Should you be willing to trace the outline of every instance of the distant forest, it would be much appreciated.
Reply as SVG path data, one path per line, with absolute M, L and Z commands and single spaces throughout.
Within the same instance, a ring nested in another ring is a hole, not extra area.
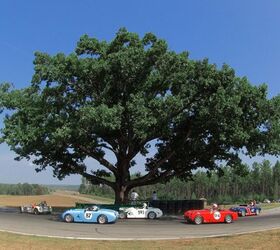
M 43 185 L 46 186 L 48 188 L 50 188 L 48 189 L 52 191 L 55 190 L 63 190 L 74 191 L 78 191 L 80 186 L 81 185 L 76 184 L 78 185 L 66 185 L 62 184 L 64 185 L 56 184 L 49 184 L 47 185 Z
M 253 163 L 251 167 L 247 165 L 241 165 L 234 169 L 227 166 L 221 168 L 221 171 L 212 171 L 208 173 L 201 171 L 197 171 L 193 176 L 193 180 L 185 181 L 175 178 L 165 184 L 159 184 L 135 188 L 139 195 L 139 199 L 144 200 L 150 200 L 153 191 L 156 191 L 159 199 L 169 200 L 192 199 L 206 198 L 208 202 L 216 202 L 220 204 L 224 204 L 238 202 L 246 202 L 253 199 L 258 201 L 262 201 L 267 198 L 272 200 L 276 200 L 280 198 L 280 162 L 277 161 L 274 166 L 267 159 L 261 163 Z M 114 194 L 113 190 L 107 186 L 97 186 L 86 184 L 84 180 L 79 189 L 80 193 L 97 195 L 114 198 Z
M 49 194 L 50 192 L 49 188 L 41 185 L 36 184 L 32 184 L 24 183 L 23 184 L 19 183 L 17 184 L 0 184 L 0 194 L 3 195 L 38 195 Z

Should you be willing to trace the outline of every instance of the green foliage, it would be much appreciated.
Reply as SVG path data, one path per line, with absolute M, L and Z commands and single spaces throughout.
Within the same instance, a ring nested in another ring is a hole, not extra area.
M 215 202 L 221 204 L 246 203 L 251 200 L 263 201 L 266 198 L 277 200 L 280 199 L 279 189 L 275 189 L 275 185 L 280 186 L 280 180 L 277 179 L 278 175 L 275 169 L 279 169 L 279 161 L 273 167 L 267 160 L 260 163 L 254 163 L 254 168 L 244 165 L 240 166 L 240 168 L 246 169 L 247 175 L 238 175 L 235 170 L 230 167 L 220 167 L 224 173 L 221 177 L 217 171 L 211 171 L 210 176 L 205 172 L 199 171 L 194 173 L 193 180 L 188 182 L 175 178 L 165 184 L 158 184 L 140 187 L 135 189 L 139 195 L 139 200 L 150 200 L 152 196 L 153 191 L 156 191 L 159 199 L 164 200 L 179 200 L 192 199 L 207 198 L 208 203 Z M 106 194 L 109 197 L 113 197 L 114 193 L 105 186 L 94 186 L 82 184 L 80 187 L 80 192 L 89 194 L 102 195 Z M 256 165 L 261 169 L 265 169 L 267 171 L 261 171 L 258 177 L 256 177 L 255 173 Z M 275 182 L 268 182 L 266 181 L 274 178 Z
M 166 42 L 149 33 L 142 38 L 121 28 L 111 42 L 97 40 L 86 35 L 81 37 L 74 53 L 67 55 L 60 53 L 53 56 L 39 52 L 35 53 L 34 67 L 35 71 L 30 86 L 20 90 L 8 89 L 5 83 L 0 89 L 0 108 L 12 110 L 5 118 L 2 138 L 18 156 L 18 160 L 26 157 L 38 166 L 37 171 L 43 170 L 47 167 L 53 167 L 53 175 L 61 179 L 70 174 L 80 174 L 94 184 L 105 184 L 115 190 L 116 199 L 125 200 L 129 191 L 135 187 L 154 184 L 160 182 L 166 182 L 176 176 L 185 180 L 192 176 L 192 171 L 201 167 L 210 170 L 219 169 L 221 160 L 232 167 L 239 165 L 241 150 L 251 156 L 268 153 L 278 154 L 280 143 L 279 109 L 280 98 L 266 99 L 266 85 L 252 86 L 246 78 L 236 77 L 233 69 L 226 65 L 219 69 L 214 64 L 210 64 L 207 59 L 197 61 L 188 59 L 188 52 L 177 53 L 169 50 Z M 138 153 L 146 158 L 146 175 L 132 179 L 130 173 L 135 164 L 135 157 Z M 89 158 L 96 160 L 103 168 L 99 171 L 92 172 L 84 160 Z M 108 150 L 115 156 L 116 163 L 109 162 L 105 155 Z M 107 180 L 109 175 L 114 176 L 113 180 Z
M 114 198 L 114 194 L 113 190 L 109 187 L 105 185 L 89 185 L 81 184 L 79 190 L 80 193 L 83 194 L 94 194 L 95 196 L 99 196 L 109 198 Z
M 50 185 L 45 185 L 50 191 L 51 192 L 55 191 L 56 190 L 63 190 L 74 191 L 78 191 L 80 186 L 81 185 L 69 185 L 53 184 L 48 184 Z
M 36 184 L 32 184 L 24 183 L 23 184 L 19 183 L 17 184 L 0 184 L 0 194 L 5 195 L 40 195 L 49 194 L 50 192 L 48 188 L 44 186 Z

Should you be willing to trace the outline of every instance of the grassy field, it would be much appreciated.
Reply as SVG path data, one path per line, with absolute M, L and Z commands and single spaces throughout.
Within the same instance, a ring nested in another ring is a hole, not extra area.
M 0 232 L 0 249 L 41 249 L 39 250 L 48 249 L 65 249 L 69 250 L 84 249 L 101 249 L 105 250 L 110 249 L 138 249 L 142 250 L 155 249 L 192 249 L 196 250 L 219 249 L 231 250 L 242 249 L 255 249 L 253 250 L 261 249 L 278 250 L 280 245 L 280 230 L 272 230 L 266 232 L 242 235 L 236 236 L 226 237 L 208 238 L 188 240 L 148 241 L 100 241 L 82 240 L 62 239 L 48 238 L 44 237 L 26 236 L 2 232 Z
M 98 204 L 103 203 L 109 203 L 107 204 L 113 203 L 113 200 L 111 199 L 100 197 L 89 195 L 80 195 L 78 192 L 74 191 L 59 190 L 47 195 L 20 196 L 4 195 L 0 195 L 0 206 L 21 206 L 21 205 L 37 203 L 41 201 L 45 201 L 50 205 L 56 207 L 74 207 L 76 202 L 87 203 L 94 203 Z

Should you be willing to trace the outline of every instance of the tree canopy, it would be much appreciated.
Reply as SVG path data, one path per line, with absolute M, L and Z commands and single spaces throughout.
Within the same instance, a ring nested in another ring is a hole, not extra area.
M 222 161 L 230 166 L 240 165 L 240 152 L 253 156 L 259 154 L 278 154 L 280 147 L 280 135 L 279 116 L 280 96 L 268 100 L 266 85 L 253 86 L 246 78 L 237 77 L 233 69 L 226 64 L 219 68 L 206 60 L 190 60 L 187 52 L 177 53 L 168 49 L 167 43 L 148 32 L 143 38 L 122 28 L 111 42 L 96 40 L 85 35 L 80 38 L 74 53 L 67 55 L 60 53 L 52 56 L 46 53 L 36 52 L 34 63 L 35 67 L 31 85 L 23 89 L 13 89 L 4 84 L 1 89 L 1 107 L 11 110 L 5 118 L 2 138 L 18 156 L 18 159 L 27 158 L 37 165 L 37 171 L 43 170 L 47 167 L 52 167 L 54 175 L 61 179 L 70 174 L 80 174 L 93 184 L 105 184 L 114 189 L 117 203 L 127 201 L 129 191 L 135 187 L 167 181 L 173 177 L 187 178 L 191 176 L 193 170 L 202 167 L 209 170 L 218 169 Z M 140 154 L 146 158 L 145 172 L 136 178 L 130 178 L 135 165 L 135 157 Z M 86 160 L 90 158 L 95 160 L 103 167 L 91 172 Z M 110 151 L 116 159 L 110 160 L 105 154 Z

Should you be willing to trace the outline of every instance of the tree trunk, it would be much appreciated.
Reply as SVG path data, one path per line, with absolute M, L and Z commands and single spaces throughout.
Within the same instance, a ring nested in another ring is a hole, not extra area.
M 120 186 L 122 187 L 119 187 L 114 190 L 115 192 L 115 204 L 127 204 L 129 203 L 129 199 L 128 195 L 130 190 L 125 186 Z
M 115 192 L 115 204 L 128 204 L 129 202 L 129 198 L 128 196 L 131 189 L 127 186 L 127 182 L 128 182 L 130 178 L 130 174 L 128 170 L 129 168 L 129 160 L 128 160 L 125 158 L 119 157 L 119 160 L 117 164 L 118 174 L 114 177 L 116 177 L 116 181 L 114 190 Z

